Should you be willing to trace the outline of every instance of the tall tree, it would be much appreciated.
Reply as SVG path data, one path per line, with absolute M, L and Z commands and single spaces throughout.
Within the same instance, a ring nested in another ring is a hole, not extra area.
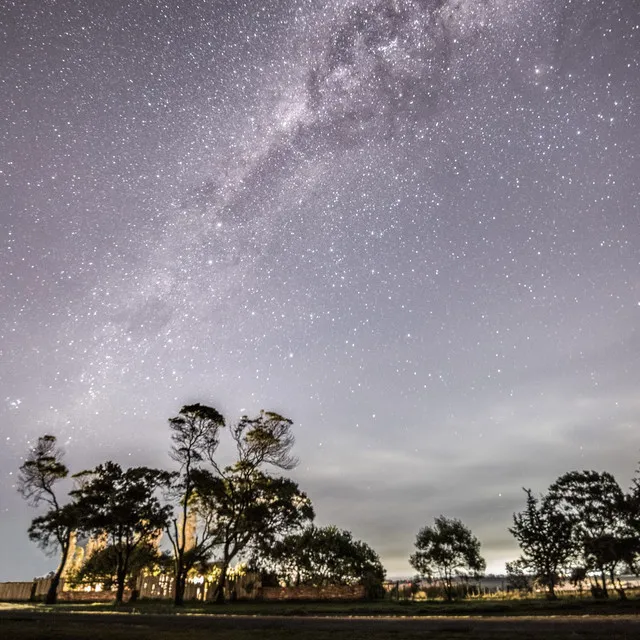
M 224 417 L 214 408 L 199 404 L 184 405 L 178 415 L 169 419 L 172 443 L 170 455 L 180 466 L 180 472 L 174 485 L 174 490 L 177 495 L 178 507 L 167 528 L 167 533 L 172 546 L 175 566 L 174 605 L 181 606 L 184 602 L 184 595 L 188 572 L 196 563 L 207 559 L 215 542 L 206 526 L 199 532 L 195 532 L 191 541 L 188 530 L 191 512 L 194 507 L 195 489 L 193 474 L 203 462 L 215 465 L 215 455 L 220 441 L 220 431 L 225 425 Z
M 302 524 L 312 516 L 312 510 L 308 499 L 293 482 L 267 475 L 263 469 L 264 465 L 286 470 L 294 468 L 298 460 L 290 454 L 294 439 L 291 429 L 292 421 L 276 413 L 263 411 L 255 418 L 243 417 L 227 429 L 238 454 L 233 464 L 223 466 L 216 458 L 221 432 L 225 427 L 225 419 L 216 409 L 199 404 L 184 406 L 178 416 L 170 420 L 173 444 L 170 456 L 182 466 L 177 486 L 181 513 L 172 522 L 168 532 L 176 560 L 176 604 L 182 604 L 188 571 L 198 562 L 207 561 L 214 547 L 220 548 L 222 570 L 216 589 L 217 599 L 223 602 L 227 568 L 232 561 L 252 546 L 258 534 L 265 539 Z M 197 518 L 198 528 L 187 541 L 188 521 Z
M 79 487 L 71 493 L 76 497 L 80 518 L 80 529 L 89 534 L 106 537 L 115 557 L 116 603 L 122 603 L 127 577 L 131 571 L 131 561 L 138 549 L 149 544 L 167 526 L 172 508 L 160 502 L 158 491 L 169 487 L 172 476 L 170 472 L 142 467 L 123 469 L 116 463 L 109 461 L 89 471 L 85 471 L 75 475 L 79 480 Z
M 203 485 L 199 497 L 209 519 L 209 528 L 222 550 L 221 563 L 222 569 L 216 589 L 216 600 L 224 603 L 225 595 L 226 572 L 233 559 L 251 547 L 259 535 L 263 543 L 301 527 L 315 517 L 310 501 L 299 489 L 297 484 L 283 478 L 275 478 L 262 471 L 265 465 L 282 470 L 292 470 L 299 462 L 291 453 L 295 440 L 291 429 L 293 421 L 275 412 L 261 411 L 257 417 L 242 416 L 238 422 L 230 427 L 230 433 L 237 449 L 237 462 L 224 468 L 212 461 L 217 478 L 217 483 L 209 483 L 209 488 L 218 487 L 207 496 Z
M 224 602 L 227 573 L 233 560 L 255 548 L 273 545 L 276 539 L 307 524 L 314 516 L 310 501 L 293 480 L 271 476 L 257 469 L 248 472 L 239 462 L 231 467 L 226 468 L 221 476 L 202 470 L 194 475 L 197 494 L 197 511 L 207 523 L 211 539 L 216 542 L 220 550 L 219 568 L 220 572 L 215 589 L 215 599 L 219 602 Z
M 549 487 L 548 499 L 553 509 L 561 513 L 572 526 L 574 544 L 587 568 L 597 572 L 595 589 L 605 597 L 608 597 L 607 576 L 615 575 L 616 567 L 621 564 L 621 558 L 611 551 L 611 541 L 625 537 L 625 500 L 623 492 L 614 477 L 610 473 L 585 470 L 566 473 Z
M 524 489 L 527 498 L 525 510 L 513 515 L 513 526 L 508 529 L 518 542 L 523 554 L 518 565 L 531 572 L 538 583 L 544 586 L 550 599 L 557 599 L 555 590 L 562 580 L 562 575 L 574 551 L 572 532 L 573 522 L 554 507 L 548 499 L 544 498 L 538 501 L 529 489 Z
M 43 503 L 49 506 L 45 514 L 35 517 L 28 531 L 30 539 L 36 542 L 46 551 L 60 552 L 59 564 L 52 578 L 45 600 L 46 604 L 55 604 L 57 600 L 57 593 L 63 571 L 67 562 L 73 532 L 76 525 L 77 511 L 72 503 L 62 504 L 57 493 L 56 484 L 68 476 L 69 470 L 62 461 L 64 453 L 57 447 L 55 435 L 45 435 L 40 437 L 20 468 L 17 485 L 18 490 L 31 506 L 36 507 Z
M 480 576 L 486 568 L 485 560 L 480 556 L 480 542 L 464 524 L 459 519 L 449 519 L 441 515 L 435 518 L 435 522 L 433 527 L 426 526 L 419 531 L 415 542 L 416 552 L 410 556 L 409 562 L 421 575 L 431 580 L 435 578 L 441 581 L 448 601 L 452 601 L 454 592 L 453 583 L 455 577 Z

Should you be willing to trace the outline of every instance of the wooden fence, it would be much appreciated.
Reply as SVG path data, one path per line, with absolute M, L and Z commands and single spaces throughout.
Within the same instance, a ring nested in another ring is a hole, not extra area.
M 293 587 L 263 587 L 257 574 L 247 574 L 228 581 L 225 591 L 225 598 L 233 600 L 349 600 L 363 599 L 365 595 L 365 588 L 359 585 L 351 586 L 330 586 L 322 588 L 305 586 Z M 37 579 L 30 582 L 10 582 L 0 583 L 0 601 L 26 602 L 43 600 L 51 583 L 50 579 Z M 139 583 L 139 598 L 169 600 L 173 598 L 174 579 L 170 576 L 144 576 Z M 112 602 L 115 598 L 115 591 L 95 589 L 70 589 L 62 580 L 58 592 L 58 600 L 63 602 L 74 601 L 99 602 Z M 187 583 L 185 591 L 185 600 L 212 601 L 215 595 L 213 583 L 203 582 L 197 583 Z M 125 592 L 125 601 L 129 598 L 130 593 L 128 588 Z
M 31 581 L 32 582 L 6 582 L 0 583 L 0 601 L 12 601 L 16 602 L 23 601 L 28 601 L 32 599 L 35 582 Z
M 225 595 L 226 599 L 240 599 L 244 600 L 255 599 L 258 595 L 261 584 L 259 576 L 255 574 L 246 574 L 226 581 Z M 141 579 L 140 586 L 140 597 L 154 599 L 169 599 L 173 597 L 174 580 L 172 576 L 161 575 L 157 576 L 146 576 Z M 211 601 L 214 597 L 214 586 L 211 582 L 202 581 L 194 583 L 187 583 L 185 590 L 185 600 Z

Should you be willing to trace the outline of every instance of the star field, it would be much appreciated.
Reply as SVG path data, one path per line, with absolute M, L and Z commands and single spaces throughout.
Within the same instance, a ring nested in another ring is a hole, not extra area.
M 66 444 L 68 465 L 76 471 L 111 457 L 124 464 L 168 465 L 168 419 L 185 403 L 199 401 L 218 407 L 230 419 L 265 407 L 294 419 L 300 465 L 293 475 L 314 502 L 319 521 L 347 528 L 377 549 L 391 576 L 410 573 L 407 559 L 417 529 L 441 513 L 463 519 L 480 539 L 491 571 L 517 555 L 506 527 L 523 502 L 521 486 L 541 492 L 564 471 L 585 468 L 608 469 L 626 486 L 638 461 L 640 345 L 640 7 L 635 0 L 351 0 L 135 2 L 6 1 L 0 9 L 0 420 L 1 525 L 3 579 L 47 572 L 49 564 L 25 536 L 31 513 L 14 491 L 15 474 L 30 441 L 50 431 Z

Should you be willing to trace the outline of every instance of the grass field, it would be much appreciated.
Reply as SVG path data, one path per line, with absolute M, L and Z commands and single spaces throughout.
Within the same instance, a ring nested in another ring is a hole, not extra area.
M 637 619 L 623 618 L 456 618 L 387 619 L 383 618 L 315 618 L 237 617 L 83 614 L 38 614 L 31 616 L 0 616 L 0 637 L 15 640 L 160 640 L 257 640 L 296 639 L 319 640 L 324 637 L 333 640 L 431 639 L 446 640 L 462 639 L 475 640 L 529 640 L 540 638 L 547 640 L 628 640 L 640 638 L 640 623 Z
M 212 615 L 285 616 L 395 616 L 403 617 L 432 616 L 549 616 L 553 615 L 572 616 L 590 615 L 605 616 L 633 614 L 640 613 L 640 599 L 636 598 L 621 601 L 616 599 L 604 600 L 594 600 L 590 598 L 567 598 L 551 601 L 541 598 L 525 599 L 472 599 L 449 603 L 441 601 L 404 601 L 306 602 L 302 601 L 272 602 L 253 601 L 229 603 L 222 605 L 211 603 L 190 603 L 177 610 L 168 601 L 141 601 L 133 606 L 125 604 L 120 607 L 107 603 L 92 604 L 77 602 L 61 603 L 53 607 L 34 605 L 40 611 L 99 613 L 119 611 L 128 613 L 133 610 L 142 614 L 202 613 Z
M 204 605 L 176 610 L 164 603 L 147 602 L 131 607 L 116 608 L 110 605 L 64 604 L 53 607 L 38 605 L 0 605 L 0 638 L 20 640 L 144 640 L 223 640 L 296 640 L 329 638 L 333 640 L 431 639 L 442 640 L 466 639 L 471 640 L 531 640 L 538 637 L 547 640 L 635 640 L 640 638 L 640 600 L 601 602 L 567 600 L 551 604 L 543 600 L 518 601 L 470 601 L 449 605 L 438 603 L 237 603 L 225 605 Z

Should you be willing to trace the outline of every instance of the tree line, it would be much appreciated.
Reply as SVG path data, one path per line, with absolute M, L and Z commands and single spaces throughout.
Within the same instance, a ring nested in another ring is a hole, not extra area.
M 182 606 L 188 577 L 193 573 L 215 573 L 214 599 L 224 602 L 226 583 L 232 564 L 241 559 L 252 570 L 262 573 L 264 583 L 294 585 L 362 584 L 370 597 L 382 596 L 385 571 L 376 552 L 367 543 L 353 539 L 352 533 L 333 526 L 314 527 L 315 513 L 310 499 L 286 473 L 299 463 L 293 453 L 292 421 L 274 412 L 261 412 L 255 419 L 244 416 L 230 425 L 215 408 L 195 403 L 184 407 L 169 422 L 171 441 L 169 455 L 179 469 L 172 471 L 142 467 L 124 469 L 112 460 L 73 475 L 74 486 L 64 501 L 57 492 L 59 482 L 70 475 L 54 436 L 41 436 L 19 469 L 18 490 L 34 508 L 44 503 L 46 511 L 34 518 L 27 533 L 44 549 L 60 553 L 60 562 L 52 578 L 46 602 L 55 604 L 60 581 L 69 557 L 73 536 L 80 534 L 102 540 L 104 545 L 87 557 L 73 579 L 115 584 L 117 602 L 122 602 L 127 584 L 133 589 L 143 570 L 170 572 L 174 578 L 174 603 Z M 529 591 L 538 586 L 555 599 L 557 588 L 567 580 L 581 588 L 587 583 L 594 596 L 607 598 L 611 587 L 624 599 L 625 592 L 619 576 L 623 570 L 637 575 L 640 552 L 640 481 L 637 477 L 626 494 L 609 472 L 575 471 L 562 475 L 539 498 L 525 488 L 525 508 L 514 515 L 510 531 L 520 545 L 521 557 L 505 566 L 511 587 Z M 421 578 L 440 584 L 448 601 L 454 598 L 457 580 L 481 577 L 487 565 L 480 552 L 480 542 L 460 520 L 440 516 L 419 531 L 409 562 Z M 235 446 L 233 462 L 222 465 L 219 447 L 223 435 Z M 171 550 L 161 552 L 155 543 L 164 532 Z
M 262 411 L 255 419 L 244 416 L 230 425 L 215 408 L 199 404 L 186 405 L 169 422 L 171 437 L 170 456 L 179 469 L 170 471 L 145 467 L 123 468 L 112 460 L 73 475 L 73 487 L 64 500 L 59 494 L 59 482 L 70 475 L 54 435 L 41 436 L 19 469 L 18 490 L 33 507 L 45 506 L 44 512 L 34 518 L 28 530 L 29 537 L 47 551 L 59 553 L 60 559 L 45 600 L 55 604 L 62 574 L 68 562 L 74 536 L 82 535 L 102 540 L 104 544 L 87 558 L 74 579 L 114 583 L 117 603 L 122 603 L 127 584 L 133 586 L 142 570 L 170 571 L 174 578 L 174 603 L 182 606 L 188 577 L 192 572 L 207 573 L 216 568 L 215 599 L 223 603 L 228 573 L 233 562 L 242 559 L 253 569 L 276 581 L 292 585 L 364 584 L 370 594 L 379 593 L 386 573 L 377 554 L 365 543 L 353 539 L 349 531 L 312 525 L 315 515 L 311 501 L 295 482 L 281 473 L 292 470 L 299 462 L 292 452 L 294 441 L 292 421 L 274 412 Z M 231 463 L 222 465 L 219 446 L 224 435 L 234 444 L 235 456 Z M 160 552 L 155 542 L 163 532 L 167 537 L 171 551 Z
M 513 514 L 513 523 L 509 530 L 519 544 L 521 556 L 505 565 L 509 585 L 516 590 L 531 592 L 535 587 L 544 590 L 550 599 L 557 599 L 557 588 L 568 582 L 582 591 L 586 584 L 591 594 L 598 598 L 608 598 L 612 587 L 621 599 L 625 598 L 625 588 L 620 577 L 624 573 L 640 575 L 640 478 L 636 475 L 628 492 L 624 492 L 612 474 L 588 470 L 566 472 L 550 486 L 546 494 L 536 497 L 530 489 L 524 489 L 526 503 L 523 510 Z M 479 578 L 487 566 L 480 553 L 480 542 L 461 521 L 439 516 L 433 526 L 421 529 L 415 542 L 416 551 L 410 558 L 410 563 L 422 577 L 439 582 L 448 601 L 454 597 L 456 581 Z
M 513 516 L 513 525 L 508 529 L 518 542 L 522 551 L 521 557 L 506 567 L 513 583 L 526 590 L 536 584 L 545 589 L 550 598 L 556 599 L 556 589 L 565 582 L 571 582 L 581 590 L 586 582 L 595 597 L 607 598 L 611 586 L 621 598 L 625 598 L 625 590 L 620 578 L 622 571 L 638 575 L 638 560 L 640 556 L 640 484 L 637 474 L 628 493 L 624 492 L 611 473 L 585 470 L 569 472 L 559 477 L 549 488 L 546 494 L 536 497 L 530 489 L 525 489 L 526 508 Z

